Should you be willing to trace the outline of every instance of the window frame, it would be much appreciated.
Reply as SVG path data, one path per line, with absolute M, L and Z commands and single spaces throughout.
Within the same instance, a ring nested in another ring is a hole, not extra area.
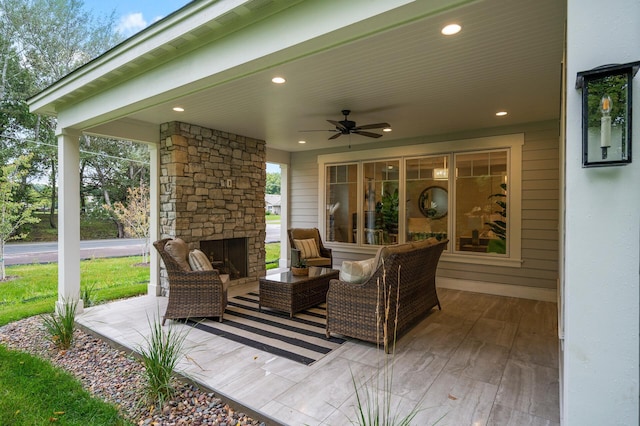
M 424 156 L 448 155 L 452 157 L 458 153 L 471 153 L 506 149 L 508 153 L 507 167 L 509 176 L 509 233 L 507 255 L 487 253 L 462 254 L 461 252 L 455 252 L 451 243 L 442 256 L 442 261 L 510 267 L 522 267 L 522 148 L 524 144 L 524 133 L 426 143 L 422 141 L 416 141 L 412 144 L 397 147 L 373 149 L 318 155 L 318 205 L 320 206 L 318 220 L 321 235 L 326 235 L 326 192 L 325 183 L 326 166 L 358 162 L 358 213 L 362 211 L 363 195 L 362 179 L 363 163 L 375 161 L 399 160 L 400 165 L 399 182 L 400 217 L 404 217 L 406 200 L 406 159 Z M 373 253 L 379 246 L 362 244 L 361 234 L 356 243 L 327 243 L 327 246 L 340 251 L 350 251 L 356 253 Z M 449 173 L 449 181 L 450 199 L 449 204 L 450 214 L 454 214 L 456 207 L 451 192 L 455 184 L 455 173 Z M 404 240 L 406 233 L 404 220 L 399 220 L 399 233 Z

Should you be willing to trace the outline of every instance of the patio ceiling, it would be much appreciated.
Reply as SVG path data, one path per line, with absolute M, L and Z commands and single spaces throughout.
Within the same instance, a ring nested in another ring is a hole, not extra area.
M 329 141 L 330 132 L 299 132 L 303 130 L 333 129 L 326 119 L 342 120 L 341 109 L 352 110 L 350 118 L 360 124 L 389 122 L 394 130 L 379 140 L 395 140 L 554 119 L 560 116 L 561 70 L 565 19 L 564 2 L 553 0 L 530 1 L 487 0 L 477 2 L 399 26 L 288 61 L 283 61 L 278 65 L 199 91 L 131 113 L 128 118 L 156 125 L 176 120 L 266 140 L 268 147 L 288 151 L 311 150 L 369 143 L 375 140 L 358 135 L 344 136 Z M 445 37 L 440 34 L 441 27 L 452 22 L 460 23 L 462 31 L 455 36 Z M 282 85 L 274 85 L 270 79 L 278 74 L 288 81 Z M 185 109 L 181 114 L 171 110 L 177 104 Z M 496 111 L 508 111 L 508 116 L 496 117 Z M 297 142 L 302 139 L 308 143 L 302 145 Z

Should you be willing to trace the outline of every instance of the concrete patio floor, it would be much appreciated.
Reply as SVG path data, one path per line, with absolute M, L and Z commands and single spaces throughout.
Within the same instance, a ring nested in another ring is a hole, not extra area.
M 412 424 L 419 425 L 525 425 L 559 425 L 557 309 L 555 303 L 512 298 L 445 289 L 438 289 L 443 311 L 435 309 L 398 342 L 393 362 L 392 409 L 402 416 L 417 406 L 420 410 Z M 384 353 L 371 344 L 351 339 L 312 365 L 308 366 L 260 351 L 188 326 L 184 359 L 179 366 L 179 372 L 268 424 L 301 425 L 345 425 L 355 418 L 355 396 L 353 378 L 359 383 L 368 383 L 368 389 L 375 389 L 375 377 L 384 372 Z M 78 323 L 116 344 L 134 350 L 140 346 L 149 330 L 149 321 L 164 313 L 167 299 L 163 297 L 142 296 L 88 308 L 76 318 Z M 231 287 L 231 296 L 257 291 L 257 284 Z M 172 321 L 171 325 L 179 329 L 187 326 Z

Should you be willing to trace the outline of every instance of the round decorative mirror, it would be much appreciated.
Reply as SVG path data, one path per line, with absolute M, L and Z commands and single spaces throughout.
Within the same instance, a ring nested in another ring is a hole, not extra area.
M 421 212 L 425 217 L 433 219 L 438 219 L 447 215 L 448 211 L 448 191 L 444 188 L 436 186 L 431 186 L 422 191 L 419 198 L 419 208 Z

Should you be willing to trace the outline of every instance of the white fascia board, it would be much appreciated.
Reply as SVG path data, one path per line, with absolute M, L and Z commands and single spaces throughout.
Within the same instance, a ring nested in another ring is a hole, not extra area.
M 407 0 L 357 0 L 346 2 L 339 0 L 324 0 L 303 2 L 238 30 L 212 42 L 182 54 L 178 59 L 158 65 L 119 84 L 73 105 L 59 107 L 58 118 L 62 118 L 60 112 L 64 109 L 65 127 L 88 126 L 97 125 L 107 121 L 105 114 L 109 114 L 108 120 L 119 118 L 142 109 L 258 72 L 281 63 L 312 54 L 435 13 L 470 2 L 466 0 L 411 1 Z M 88 75 L 65 90 L 54 90 L 44 99 L 33 99 L 32 110 L 37 110 L 53 103 L 62 96 L 95 80 L 92 76 Z M 165 34 L 158 34 L 165 40 L 170 40 Z
M 32 111 L 39 112 L 51 104 L 51 97 L 58 99 L 70 93 L 87 84 L 104 77 L 109 73 L 154 50 L 161 47 L 185 34 L 246 3 L 248 0 L 208 0 L 200 2 L 194 2 L 159 22 L 145 29 L 59 80 L 28 100 Z

